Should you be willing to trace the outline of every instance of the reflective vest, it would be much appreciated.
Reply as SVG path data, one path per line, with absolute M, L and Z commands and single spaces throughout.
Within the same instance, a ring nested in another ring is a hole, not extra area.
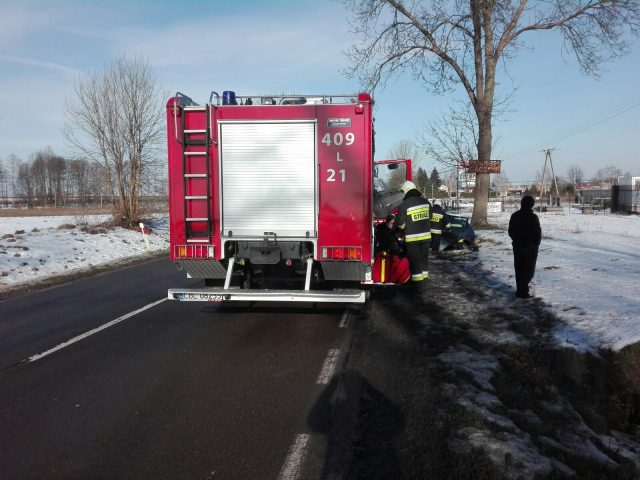
M 431 233 L 433 234 L 442 235 L 443 228 L 450 228 L 451 226 L 449 217 L 439 205 L 434 205 L 432 209 L 431 216 Z
M 428 200 L 422 197 L 418 190 L 414 189 L 408 192 L 399 208 L 396 218 L 397 227 L 405 231 L 405 243 L 425 241 L 431 240 L 431 225 L 430 216 L 431 206 Z

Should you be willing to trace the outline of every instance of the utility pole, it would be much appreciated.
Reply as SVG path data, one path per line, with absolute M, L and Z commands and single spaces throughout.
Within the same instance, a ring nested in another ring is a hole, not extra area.
M 460 206 L 459 199 L 459 179 L 460 175 L 459 168 L 459 163 L 456 163 L 456 206 L 459 210 L 459 204 Z
M 544 185 L 546 171 L 548 162 L 550 167 L 552 178 L 552 184 L 549 189 L 550 194 L 551 196 L 551 190 L 555 185 L 555 189 L 557 201 L 557 206 L 560 206 L 560 199 L 556 176 L 555 175 L 553 166 L 551 153 L 556 150 L 555 148 L 549 149 L 550 148 L 541 150 L 545 153 L 545 161 L 542 176 L 540 198 L 539 212 L 542 210 L 542 201 L 544 192 L 545 184 Z

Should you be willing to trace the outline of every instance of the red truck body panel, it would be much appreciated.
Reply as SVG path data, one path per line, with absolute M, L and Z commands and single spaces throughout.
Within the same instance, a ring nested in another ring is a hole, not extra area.
M 171 261 L 181 258 L 177 247 L 187 245 L 192 241 L 187 233 L 187 224 L 192 233 L 207 232 L 210 223 L 210 235 L 197 244 L 203 248 L 214 247 L 205 257 L 221 260 L 225 257 L 223 240 L 232 234 L 223 229 L 223 192 L 227 187 L 227 195 L 231 194 L 231 187 L 225 184 L 222 159 L 225 139 L 232 136 L 226 133 L 225 125 L 313 125 L 315 174 L 315 231 L 308 233 L 308 237 L 315 242 L 314 260 L 322 262 L 322 247 L 359 247 L 359 261 L 370 265 L 372 258 L 372 227 L 373 103 L 367 95 L 358 102 L 357 95 L 341 103 L 325 103 L 294 105 L 187 105 L 177 96 L 170 99 L 167 106 L 169 202 Z M 191 133 L 190 139 L 205 139 L 206 135 L 210 135 L 207 155 L 183 155 L 184 151 L 204 151 L 205 147 L 182 147 L 188 131 L 205 130 L 210 133 Z M 287 188 L 288 171 L 282 171 L 271 181 L 274 189 Z M 245 157 L 248 164 L 261 161 L 260 155 Z M 195 197 L 206 197 L 205 201 Z M 186 196 L 195 198 L 187 201 Z

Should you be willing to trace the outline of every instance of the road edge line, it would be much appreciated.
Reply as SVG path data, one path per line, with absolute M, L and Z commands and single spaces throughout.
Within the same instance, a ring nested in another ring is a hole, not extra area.
M 84 333 L 58 345 L 44 352 L 29 357 L 22 362 L 32 363 L 42 358 L 90 336 L 108 328 L 129 318 L 168 300 L 168 298 L 163 298 L 161 299 L 122 316 L 98 327 Z

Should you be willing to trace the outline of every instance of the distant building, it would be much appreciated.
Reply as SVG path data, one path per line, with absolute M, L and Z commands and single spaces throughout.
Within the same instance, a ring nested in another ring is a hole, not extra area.
M 635 191 L 640 189 L 640 176 L 636 176 L 626 175 L 618 178 L 618 184 L 621 186 L 631 186 L 631 190 Z
M 640 209 L 640 176 L 626 175 L 622 177 L 619 177 L 617 191 L 617 210 L 623 212 L 638 212 Z
M 520 185 L 510 184 L 507 188 L 507 196 L 522 196 L 524 193 L 529 187 L 529 185 L 525 185 L 519 184 Z

